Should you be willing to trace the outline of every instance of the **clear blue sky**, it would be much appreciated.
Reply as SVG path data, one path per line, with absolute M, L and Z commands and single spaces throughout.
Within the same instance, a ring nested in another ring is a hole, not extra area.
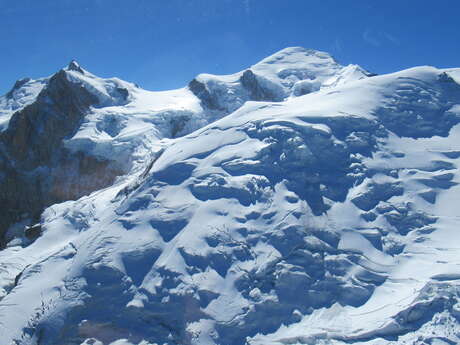
M 83 67 L 100 76 L 115 76 L 134 82 L 147 89 L 158 90 L 182 87 L 197 74 L 203 72 L 222 74 L 236 72 L 287 46 L 300 46 L 331 52 L 342 64 L 356 63 L 373 72 L 386 73 L 417 65 L 433 65 L 439 67 L 460 67 L 460 0 L 400 0 L 396 1 L 360 0 L 148 0 L 0 0 L 0 67 L 0 94 L 7 92 L 16 79 L 27 76 L 35 78 L 52 74 L 73 59 L 77 59 Z

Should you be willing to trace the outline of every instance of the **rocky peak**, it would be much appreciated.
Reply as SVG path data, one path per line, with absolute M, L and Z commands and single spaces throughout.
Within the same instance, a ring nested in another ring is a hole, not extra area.
M 84 88 L 76 87 L 66 76 L 66 72 L 62 70 L 50 78 L 48 84 L 37 97 L 36 101 L 13 115 L 8 128 L 1 137 L 11 156 L 16 161 L 22 163 L 23 167 L 29 169 L 50 161 L 57 144 L 65 137 L 73 132 L 90 106 L 98 103 L 98 99 Z
M 63 144 L 65 139 L 70 137 L 76 132 L 90 108 L 101 104 L 101 96 L 88 84 L 84 84 L 83 79 L 70 77 L 69 70 L 82 69 L 75 63 L 71 63 L 68 69 L 62 69 L 51 77 L 33 102 L 13 114 L 5 131 L 0 133 L 0 144 L 2 148 L 0 155 L 0 169 L 3 173 L 3 177 L 0 176 L 0 204 L 6 208 L 0 223 L 0 246 L 5 242 L 3 237 L 7 228 L 15 222 L 22 221 L 23 214 L 34 222 L 44 208 L 57 202 L 78 198 L 95 190 L 111 184 L 115 176 L 122 174 L 118 168 L 112 168 L 109 162 L 78 152 L 74 154 L 67 151 Z
M 85 74 L 83 69 L 80 67 L 79 63 L 75 60 L 71 60 L 66 69 L 70 71 L 74 71 L 78 72 L 82 74 Z

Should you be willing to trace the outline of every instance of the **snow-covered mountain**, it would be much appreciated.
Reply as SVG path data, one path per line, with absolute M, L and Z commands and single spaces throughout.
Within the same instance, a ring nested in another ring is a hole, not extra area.
M 289 47 L 236 74 L 224 76 L 200 74 L 183 89 L 154 93 L 115 78 L 105 79 L 94 76 L 74 62 L 51 77 L 38 80 L 21 79 L 0 101 L 0 204 L 4 205 L 0 225 L 4 246 L 0 253 L 0 338 L 4 344 L 112 344 L 368 344 L 455 344 L 460 342 L 460 241 L 456 233 L 459 227 L 460 99 L 460 70 L 419 67 L 378 77 L 355 65 L 341 66 L 328 53 Z

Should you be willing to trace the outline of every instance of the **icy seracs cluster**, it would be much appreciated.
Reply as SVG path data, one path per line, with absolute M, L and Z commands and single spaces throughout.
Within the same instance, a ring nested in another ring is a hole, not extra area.
M 10 93 L 0 98 L 0 200 L 8 209 L 0 222 L 4 247 L 0 252 L 0 337 L 5 344 L 109 344 L 113 345 L 184 344 L 454 344 L 460 342 L 460 268 L 458 166 L 460 162 L 460 70 L 419 67 L 376 77 L 356 65 L 340 66 L 328 53 L 289 47 L 236 74 L 225 76 L 199 75 L 184 89 L 152 93 L 115 78 L 103 79 L 93 75 L 74 62 L 48 79 L 19 81 Z

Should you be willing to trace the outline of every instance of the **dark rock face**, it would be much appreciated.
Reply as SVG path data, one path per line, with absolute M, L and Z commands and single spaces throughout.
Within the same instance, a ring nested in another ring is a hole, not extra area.
M 83 70 L 78 63 L 74 60 L 72 60 L 69 64 L 67 68 L 69 70 L 80 72 L 82 74 L 84 74 L 84 72 Z
M 190 82 L 188 86 L 190 90 L 195 96 L 201 100 L 201 103 L 204 108 L 229 113 L 237 109 L 247 101 L 258 101 L 281 102 L 286 96 L 281 86 L 261 76 L 255 74 L 249 69 L 243 73 L 239 79 L 231 83 L 223 82 L 219 82 L 201 81 L 194 79 Z
M 250 99 L 254 101 L 283 101 L 282 97 L 277 96 L 276 94 L 269 89 L 262 86 L 258 80 L 256 75 L 250 70 L 246 70 L 243 74 L 240 79 L 242 85 L 249 91 Z
M 47 85 L 37 97 L 36 101 L 13 115 L 7 128 L 0 136 L 0 203 L 3 207 L 2 217 L 0 217 L 0 245 L 5 245 L 4 233 L 10 225 L 24 218 L 28 218 L 35 222 L 44 208 L 55 203 L 78 198 L 91 192 L 111 184 L 116 176 L 122 174 L 123 170 L 112 162 L 106 161 L 80 153 L 74 154 L 67 151 L 63 146 L 63 139 L 70 137 L 76 131 L 89 108 L 98 104 L 98 99 L 80 84 L 69 81 L 63 69 L 52 77 Z
M 32 240 L 40 236 L 42 229 L 41 224 L 34 224 L 36 225 L 28 226 L 26 227 L 24 232 L 25 232 L 26 239 L 27 238 L 31 240 Z
M 211 94 L 204 83 L 202 83 L 195 79 L 194 79 L 188 84 L 189 88 L 194 94 L 197 97 L 201 100 L 203 106 L 209 109 L 214 110 L 222 110 L 218 103 L 216 97 Z
M 59 148 L 60 141 L 74 132 L 91 105 L 96 105 L 99 100 L 85 89 L 67 80 L 66 72 L 62 70 L 51 78 L 48 85 L 38 96 L 36 101 L 13 115 L 7 130 L 1 135 L 0 139 L 6 149 L 8 157 L 16 162 L 19 167 L 27 170 L 31 170 L 41 165 L 49 164 Z

